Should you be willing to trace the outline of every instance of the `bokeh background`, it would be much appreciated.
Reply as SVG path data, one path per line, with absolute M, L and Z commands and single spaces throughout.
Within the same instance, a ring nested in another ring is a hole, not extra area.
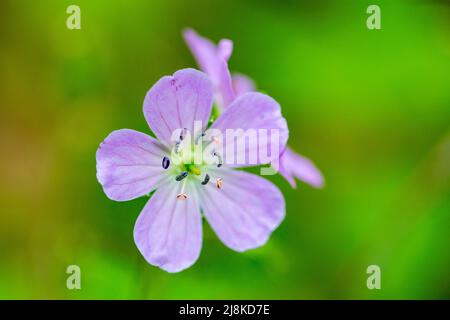
M 283 299 L 351 299 L 450 298 L 450 6 L 448 1 L 379 0 L 375 1 L 209 1 L 124 1 L 64 1 L 4 0 L 0 2 L 0 102 L 0 298 L 41 299 L 175 299 L 264 298 Z M 287 217 L 263 248 L 241 254 L 227 249 L 204 222 L 205 237 L 201 257 L 193 267 L 179 274 L 169 274 L 147 264 L 133 244 L 133 225 L 147 198 L 121 203 L 106 198 L 95 177 L 95 152 L 100 142 L 113 130 L 126 127 L 149 133 L 142 111 L 142 101 L 148 89 L 162 76 L 196 64 L 181 37 L 182 28 L 189 26 L 215 41 L 230 37 L 236 46 L 229 67 L 253 77 L 259 88 L 279 101 L 290 126 L 290 146 L 314 160 L 326 177 L 326 187 L 320 191 L 301 183 L 295 191 L 279 176 L 270 178 L 283 190 L 287 204 Z M 366 6 L 375 3 L 382 7 L 382 30 L 373 31 L 366 29 Z M 366 289 L 366 267 L 372 264 L 382 267 L 382 290 Z M 81 30 L 66 29 L 66 7 L 74 3 L 81 7 Z M 81 266 L 81 290 L 66 289 L 66 267 L 72 264 Z

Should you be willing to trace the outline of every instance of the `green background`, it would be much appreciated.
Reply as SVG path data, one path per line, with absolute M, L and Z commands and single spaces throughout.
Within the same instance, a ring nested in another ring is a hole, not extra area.
M 450 298 L 450 7 L 447 1 L 230 1 L 87 1 L 6 1 L 0 3 L 1 66 L 0 79 L 1 116 L 0 121 L 0 298 L 88 298 L 179 299 L 260 298 L 289 299 L 298 298 L 347 299 Z M 121 203 L 106 198 L 95 176 L 95 152 L 100 142 L 114 129 L 129 128 L 150 133 L 142 113 L 142 101 L 148 89 L 162 76 L 196 64 L 181 37 L 181 29 L 189 26 L 215 41 L 230 37 L 236 44 L 229 68 L 252 76 L 259 88 L 279 101 L 290 126 L 290 146 L 314 160 L 326 177 L 326 187 L 320 191 L 301 183 L 295 191 L 279 176 L 270 177 L 286 195 L 287 217 L 263 248 L 239 254 L 223 246 L 205 222 L 202 256 L 192 268 L 178 274 L 169 274 L 146 263 L 133 243 L 133 225 L 147 198 Z M 382 30 L 366 29 L 366 7 L 374 2 L 382 7 Z M 380 265 L 382 273 L 381 290 L 366 289 L 366 267 L 372 264 Z M 66 289 L 66 267 L 72 264 L 81 266 L 81 290 Z M 76 3 L 81 9 L 81 30 L 66 29 L 67 5 Z

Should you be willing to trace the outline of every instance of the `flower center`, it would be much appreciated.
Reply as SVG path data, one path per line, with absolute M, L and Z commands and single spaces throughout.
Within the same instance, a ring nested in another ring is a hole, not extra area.
M 197 175 L 197 176 L 201 174 L 201 170 L 200 167 L 194 164 L 182 164 L 181 166 L 182 170 L 191 174 L 193 174 Z
M 188 199 L 188 195 L 185 191 L 185 187 L 188 180 L 203 186 L 206 186 L 211 180 L 215 181 L 215 186 L 219 189 L 221 189 L 223 185 L 223 179 L 215 176 L 216 174 L 216 170 L 211 170 L 213 166 L 219 168 L 222 166 L 223 162 L 222 156 L 214 150 L 210 154 L 211 159 L 215 159 L 212 164 L 207 161 L 204 161 L 203 148 L 198 148 L 199 142 L 203 137 L 204 133 L 201 134 L 194 140 L 195 142 L 189 145 L 185 139 L 183 131 L 178 141 L 174 145 L 170 158 L 167 155 L 162 158 L 162 167 L 174 176 L 174 179 L 182 184 L 180 193 L 177 194 L 177 199 L 183 200 Z

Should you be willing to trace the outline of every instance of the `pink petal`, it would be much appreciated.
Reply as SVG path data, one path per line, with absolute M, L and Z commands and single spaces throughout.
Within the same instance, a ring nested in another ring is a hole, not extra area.
M 236 73 L 232 75 L 232 76 L 233 87 L 236 97 L 238 97 L 248 92 L 252 92 L 256 90 L 256 87 L 252 79 L 251 79 L 245 75 Z
M 148 135 L 129 129 L 113 131 L 100 145 L 96 153 L 97 171 L 97 179 L 103 187 L 105 193 L 110 199 L 118 201 L 124 201 L 133 199 L 147 194 L 156 187 L 157 183 L 161 180 L 164 169 L 162 167 L 162 160 L 166 152 L 164 147 L 157 141 Z
M 324 179 L 321 172 L 314 164 L 311 160 L 301 155 L 294 152 L 294 151 L 287 147 L 283 153 L 280 158 L 280 167 L 279 172 L 291 185 L 294 189 L 296 187 L 296 183 L 294 177 L 304 182 L 309 184 L 314 187 L 319 188 L 323 187 L 324 183 Z
M 202 224 L 200 212 L 197 200 L 195 196 L 192 192 L 188 192 L 189 198 L 184 200 L 177 199 L 176 195 L 180 190 L 181 184 L 173 181 L 166 184 L 162 187 L 158 189 L 148 202 L 137 219 L 134 230 L 134 240 L 139 250 L 146 260 L 151 264 L 159 267 L 168 272 L 178 272 L 191 266 L 198 258 L 200 254 L 202 243 Z
M 288 130 L 286 121 L 281 114 L 280 107 L 278 103 L 270 97 L 261 93 L 251 92 L 243 95 L 235 100 L 221 115 L 212 126 L 213 129 L 218 129 L 222 134 L 222 151 L 225 164 L 235 163 L 231 166 L 240 167 L 249 166 L 253 165 L 266 164 L 274 160 L 278 161 L 279 154 L 285 148 L 288 137 Z M 241 129 L 244 134 L 227 139 L 226 129 Z M 271 130 L 277 131 L 279 135 L 279 139 L 274 141 L 277 145 L 271 144 Z M 267 134 L 267 141 L 264 142 L 260 137 L 259 133 L 264 130 Z M 252 131 L 257 133 L 258 139 L 249 139 L 249 135 L 246 134 Z M 259 156 L 263 154 L 271 157 L 266 159 Z M 270 151 L 273 146 L 276 151 L 273 155 Z M 233 144 L 236 150 L 226 147 Z M 235 146 L 246 146 L 240 148 Z
M 227 39 L 223 39 L 221 40 L 220 40 L 218 45 L 217 48 L 218 56 L 223 59 L 223 60 L 228 61 L 231 56 L 233 49 L 233 43 L 231 40 Z
M 201 203 L 204 214 L 209 223 L 222 242 L 233 250 L 240 251 L 256 248 L 266 243 L 270 235 L 278 226 L 285 217 L 285 204 L 283 196 L 278 188 L 267 180 L 256 175 L 234 170 L 217 170 L 223 180 L 223 187 L 219 190 L 214 183 L 210 183 L 204 187 L 198 189 L 201 199 Z
M 212 86 L 207 76 L 203 73 L 194 69 L 183 69 L 178 71 L 172 76 L 165 76 L 158 81 L 149 91 L 146 96 L 144 102 L 144 115 L 150 127 L 160 141 L 169 146 L 173 145 L 175 141 L 171 141 L 172 134 L 178 129 L 187 128 L 192 135 L 194 128 L 194 120 L 201 121 L 204 128 L 207 124 L 211 112 L 213 95 Z
M 199 35 L 192 29 L 186 29 L 183 33 L 184 38 L 199 66 L 210 77 L 213 84 L 215 97 L 216 97 L 217 103 L 223 110 L 225 108 L 234 100 L 235 96 L 233 90 L 231 76 L 228 67 L 228 60 L 231 55 L 233 47 L 232 40 L 222 39 L 217 46 L 209 40 Z

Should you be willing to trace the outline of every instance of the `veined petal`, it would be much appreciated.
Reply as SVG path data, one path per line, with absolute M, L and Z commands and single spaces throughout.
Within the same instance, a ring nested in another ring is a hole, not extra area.
M 151 264 L 159 267 L 168 272 L 179 272 L 191 266 L 198 258 L 200 254 L 202 243 L 202 223 L 200 211 L 196 195 L 188 191 L 188 199 L 177 199 L 176 195 L 180 191 L 181 183 L 169 182 L 158 189 L 148 202 L 140 214 L 136 222 L 134 230 L 134 240 L 139 250 L 146 260 Z
M 234 170 L 225 169 L 219 171 L 223 180 L 222 188 L 218 189 L 212 182 L 203 188 L 198 188 L 202 209 L 207 220 L 222 242 L 233 250 L 242 251 L 255 248 L 265 244 L 271 234 L 278 226 L 285 217 L 285 202 L 282 194 L 276 186 L 267 180 L 256 175 Z
M 236 167 L 241 167 L 264 164 L 278 160 L 279 155 L 286 145 L 288 137 L 288 128 L 285 118 L 282 116 L 279 104 L 275 100 L 268 96 L 260 93 L 252 92 L 243 95 L 235 100 L 218 118 L 211 128 L 220 131 L 222 136 L 218 147 L 222 152 L 223 159 L 225 164 Z
M 252 92 L 256 90 L 256 87 L 252 79 L 245 75 L 237 73 L 232 74 L 232 79 L 233 87 L 236 97 L 238 97 L 248 92 Z
M 172 134 L 178 129 L 182 129 L 186 128 L 192 135 L 194 132 L 194 121 L 201 121 L 204 129 L 207 124 L 211 112 L 213 96 L 212 86 L 207 76 L 203 73 L 194 69 L 183 69 L 178 71 L 172 76 L 165 76 L 158 81 L 149 91 L 146 96 L 144 102 L 144 115 L 151 129 L 155 134 L 159 140 L 167 146 L 173 145 L 175 141 L 171 141 Z
M 122 129 L 113 132 L 101 143 L 97 151 L 96 156 L 97 178 L 109 198 L 118 201 L 124 201 L 133 199 L 147 194 L 156 187 L 157 184 L 163 177 L 162 159 L 167 152 L 164 147 L 158 141 L 143 133 L 134 130 L 126 129 Z
M 280 165 L 279 172 L 290 184 L 294 189 L 296 186 L 296 182 L 294 178 L 296 178 L 314 187 L 319 188 L 323 187 L 324 183 L 324 179 L 322 174 L 318 168 L 314 164 L 311 160 L 301 155 L 296 153 L 290 148 L 286 147 L 285 151 L 283 153 L 280 157 Z
M 183 33 L 184 38 L 200 68 L 210 76 L 213 86 L 217 104 L 223 109 L 225 108 L 234 100 L 235 96 L 233 91 L 231 75 L 228 68 L 228 60 L 231 55 L 233 47 L 232 41 L 227 39 L 222 39 L 217 46 L 209 40 L 199 35 L 192 29 L 186 29 Z

